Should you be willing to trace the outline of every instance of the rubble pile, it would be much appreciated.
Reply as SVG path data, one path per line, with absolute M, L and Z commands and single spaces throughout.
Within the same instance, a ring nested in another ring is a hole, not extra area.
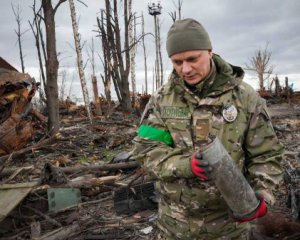
M 20 149 L 26 145 L 33 135 L 33 128 L 31 120 L 27 118 L 31 108 L 31 100 L 35 93 L 37 87 L 33 78 L 26 74 L 21 73 L 0 68 L 0 156 L 10 153 L 15 150 Z
M 153 224 L 157 214 L 157 204 L 154 198 L 153 184 L 139 167 L 138 163 L 131 158 L 130 151 L 132 146 L 131 142 L 137 129 L 138 119 L 134 116 L 126 115 L 127 119 L 119 112 L 114 112 L 109 120 L 97 119 L 95 125 L 88 125 L 87 119 L 83 120 L 81 116 L 70 119 L 63 119 L 60 134 L 52 137 L 51 141 L 43 140 L 38 144 L 31 146 L 31 150 L 20 158 L 14 158 L 1 172 L 1 157 L 0 164 L 0 239 L 90 239 L 156 239 L 156 230 Z
M 282 190 L 285 195 L 287 191 L 287 197 L 285 205 L 289 208 L 290 211 L 288 211 L 293 219 L 300 220 L 300 147 L 299 143 L 300 135 L 300 104 L 287 105 L 281 104 L 279 105 L 274 105 L 270 108 L 273 110 L 273 118 L 272 116 L 274 127 L 280 140 L 285 146 L 285 150 L 283 166 L 285 170 L 284 178 L 285 184 L 285 189 Z

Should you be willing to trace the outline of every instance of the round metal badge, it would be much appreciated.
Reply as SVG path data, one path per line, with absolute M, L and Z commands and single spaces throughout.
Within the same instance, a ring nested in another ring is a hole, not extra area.
M 237 117 L 238 112 L 237 111 L 236 107 L 233 105 L 228 105 L 230 106 L 225 106 L 222 111 L 223 118 L 228 122 L 234 122 Z

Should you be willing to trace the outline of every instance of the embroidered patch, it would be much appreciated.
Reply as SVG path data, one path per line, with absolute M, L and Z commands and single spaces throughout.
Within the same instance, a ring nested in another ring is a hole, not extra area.
M 189 119 L 191 114 L 190 113 L 189 108 L 177 107 L 162 107 L 161 110 L 161 117 L 164 118 L 170 118 L 185 119 Z
M 223 109 L 222 113 L 223 117 L 227 122 L 231 122 L 235 121 L 235 120 L 237 117 L 238 113 L 236 107 L 233 105 L 229 105 L 231 106 L 225 106 Z

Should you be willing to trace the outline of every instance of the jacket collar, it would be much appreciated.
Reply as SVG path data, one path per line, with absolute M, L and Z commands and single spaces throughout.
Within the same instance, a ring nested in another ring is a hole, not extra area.
M 196 95 L 200 99 L 204 97 L 215 97 L 220 95 L 232 89 L 238 85 L 242 82 L 244 76 L 244 72 L 241 67 L 234 66 L 226 62 L 217 54 L 213 54 L 212 61 L 213 61 L 212 66 L 212 70 L 206 79 L 202 81 L 194 87 L 195 91 L 191 90 L 190 87 L 187 87 L 183 79 L 180 78 L 174 69 L 170 79 L 175 86 L 175 88 L 181 91 L 183 89 L 191 94 Z

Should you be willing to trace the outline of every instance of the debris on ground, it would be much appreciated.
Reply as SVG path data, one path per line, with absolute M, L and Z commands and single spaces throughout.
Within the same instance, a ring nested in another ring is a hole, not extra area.
M 7 204 L 7 199 L 4 203 L 2 196 L 2 187 L 6 186 L 7 191 L 14 191 L 14 184 L 38 183 L 27 192 L 15 199 L 16 203 L 4 213 L 0 212 L 1 219 L 0 226 L 0 238 L 21 239 L 67 239 L 71 238 L 92 239 L 139 239 L 144 236 L 148 239 L 153 239 L 156 231 L 154 224 L 157 214 L 157 204 L 153 196 L 154 192 L 154 185 L 140 168 L 138 163 L 132 159 L 130 152 L 132 145 L 132 140 L 135 136 L 139 120 L 136 116 L 127 114 L 125 121 L 122 112 L 114 112 L 109 119 L 95 118 L 95 125 L 89 125 L 87 118 L 75 116 L 63 119 L 60 134 L 49 139 L 41 139 L 42 144 L 36 143 L 12 154 L 4 155 L 0 160 L 0 167 L 11 156 L 10 160 L 0 172 L 0 206 Z M 149 234 L 150 225 L 153 229 Z M 31 151 L 25 150 L 31 147 Z
M 75 114 L 67 114 L 62 117 L 59 135 L 44 139 L 41 134 L 13 153 L 6 154 L 0 157 L 0 239 L 147 239 L 157 239 L 157 230 L 155 223 L 157 216 L 157 204 L 158 198 L 155 193 L 153 183 L 130 154 L 132 147 L 132 141 L 135 136 L 139 123 L 139 117 L 135 114 L 124 113 L 114 108 L 109 117 L 96 116 L 94 125 L 90 125 L 85 113 L 76 110 Z M 286 170 L 285 180 L 276 193 L 277 202 L 269 211 L 269 215 L 259 220 L 253 233 L 253 239 L 299 239 L 300 234 L 299 211 L 297 199 L 299 187 L 295 185 L 299 176 L 298 165 L 300 154 L 300 129 L 299 114 L 300 104 L 288 105 L 270 105 L 271 114 L 274 127 L 280 140 L 286 147 L 283 165 Z M 16 188 L 23 190 L 15 195 Z

